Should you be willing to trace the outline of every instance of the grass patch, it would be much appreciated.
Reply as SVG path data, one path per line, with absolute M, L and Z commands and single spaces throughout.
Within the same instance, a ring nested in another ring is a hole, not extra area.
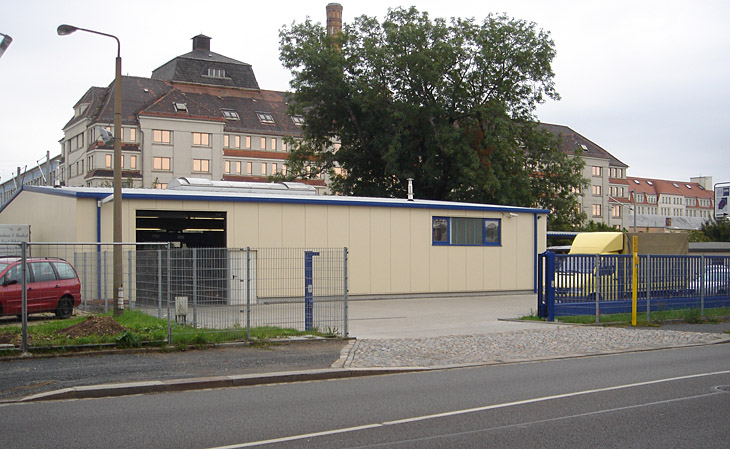
M 646 312 L 637 313 L 637 326 L 654 326 L 668 321 L 675 322 L 681 322 L 693 324 L 706 323 L 716 323 L 730 316 L 730 308 L 713 308 L 704 310 L 704 320 L 699 309 L 695 307 L 690 309 L 683 309 L 652 311 L 650 315 L 651 321 L 648 321 Z M 610 314 L 600 315 L 600 324 L 621 324 L 630 323 L 632 319 L 632 313 L 622 313 L 618 314 Z M 556 320 L 566 323 L 585 324 L 592 324 L 596 323 L 596 319 L 595 315 L 581 315 L 577 316 L 566 316 L 556 317 Z
M 53 320 L 28 327 L 29 345 L 34 348 L 46 348 L 64 346 L 112 345 L 119 347 L 138 347 L 144 344 L 164 345 L 168 335 L 168 319 L 160 319 L 135 310 L 126 310 L 119 317 L 108 314 L 72 318 L 65 320 Z M 246 328 L 238 327 L 223 330 L 202 328 L 171 323 L 172 337 L 171 345 L 185 347 L 206 345 L 227 342 L 248 340 Z M 285 328 L 271 327 L 250 328 L 250 340 L 260 341 L 293 336 L 316 335 L 326 336 L 318 332 L 308 332 Z M 21 325 L 0 328 L 0 342 L 8 342 L 20 347 L 21 335 Z

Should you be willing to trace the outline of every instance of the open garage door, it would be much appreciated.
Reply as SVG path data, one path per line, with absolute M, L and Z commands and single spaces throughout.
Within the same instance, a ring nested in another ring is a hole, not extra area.
M 226 248 L 226 212 L 137 210 L 136 215 L 136 242 L 170 242 L 183 248 Z

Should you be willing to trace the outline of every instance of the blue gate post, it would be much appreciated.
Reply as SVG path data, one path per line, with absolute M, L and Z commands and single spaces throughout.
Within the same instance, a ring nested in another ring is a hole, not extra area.
M 319 252 L 309 251 L 305 251 L 305 330 L 310 332 L 313 328 L 313 256 L 319 256 Z
M 547 252 L 547 267 L 545 271 L 545 281 L 547 308 L 547 321 L 554 321 L 555 309 L 555 253 Z
M 537 307 L 537 314 L 539 318 L 545 318 L 547 315 L 545 308 L 545 292 L 544 271 L 544 267 L 545 253 L 541 253 L 543 254 L 538 254 L 538 263 L 537 296 L 538 300 Z

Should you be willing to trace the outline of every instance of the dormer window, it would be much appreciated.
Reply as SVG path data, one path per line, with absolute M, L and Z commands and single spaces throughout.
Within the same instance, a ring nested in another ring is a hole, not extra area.
M 239 114 L 235 110 L 227 109 L 221 109 L 221 112 L 224 118 L 228 120 L 240 120 Z
M 304 118 L 301 116 L 292 116 L 291 118 L 294 124 L 298 126 L 302 126 L 304 123 Z
M 226 78 L 226 73 L 224 69 L 216 68 L 208 68 L 207 71 L 207 75 L 208 77 L 221 78 Z
M 275 124 L 274 118 L 272 114 L 271 113 L 263 112 L 257 112 L 257 115 L 259 119 L 262 124 Z
M 187 104 L 185 103 L 177 102 L 173 103 L 176 112 L 188 112 Z
M 78 105 L 75 109 L 75 117 L 81 116 L 85 111 L 89 105 L 86 103 Z

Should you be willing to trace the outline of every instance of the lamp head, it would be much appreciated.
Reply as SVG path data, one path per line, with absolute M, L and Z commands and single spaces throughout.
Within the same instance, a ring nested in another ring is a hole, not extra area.
M 57 34 L 60 36 L 68 35 L 78 30 L 78 28 L 77 27 L 65 24 L 63 24 L 58 26 L 57 30 Z

